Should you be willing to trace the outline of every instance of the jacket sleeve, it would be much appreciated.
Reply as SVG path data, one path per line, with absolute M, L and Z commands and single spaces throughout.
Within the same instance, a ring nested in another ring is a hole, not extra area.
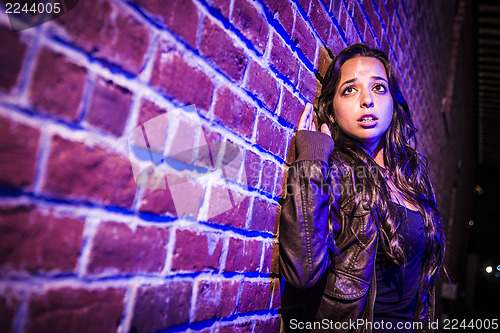
M 298 288 L 306 288 L 314 286 L 329 266 L 330 262 L 329 251 L 330 231 L 329 220 L 332 189 L 328 166 L 328 159 L 333 151 L 334 145 L 332 138 L 322 132 L 304 131 L 298 131 L 296 135 L 297 160 L 288 168 L 286 195 L 282 205 L 279 234 L 280 252 L 280 270 L 282 275 L 288 283 Z

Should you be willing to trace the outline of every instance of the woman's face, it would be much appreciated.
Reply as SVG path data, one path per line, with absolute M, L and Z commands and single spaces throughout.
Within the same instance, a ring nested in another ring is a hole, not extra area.
M 334 107 L 334 115 L 335 121 L 345 134 L 367 146 L 372 147 L 376 147 L 380 139 L 389 127 L 391 123 L 393 112 L 393 99 L 389 89 L 387 75 L 383 64 L 376 58 L 359 56 L 348 60 L 341 66 L 341 75 L 337 90 L 335 94 L 333 103 Z

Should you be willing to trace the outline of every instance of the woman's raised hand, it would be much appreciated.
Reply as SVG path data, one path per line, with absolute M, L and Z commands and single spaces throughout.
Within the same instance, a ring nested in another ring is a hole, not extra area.
M 298 127 L 298 131 L 302 130 L 317 131 L 316 126 L 313 120 L 314 116 L 314 111 L 313 106 L 310 102 L 305 105 L 305 108 L 300 117 Z M 331 133 L 326 123 L 325 123 L 323 124 L 322 124 L 320 129 L 322 133 L 327 134 L 327 135 L 331 136 Z

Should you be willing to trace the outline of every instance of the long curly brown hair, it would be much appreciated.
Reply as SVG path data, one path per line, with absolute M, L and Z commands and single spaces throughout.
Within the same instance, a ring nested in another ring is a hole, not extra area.
M 422 214 L 424 222 L 425 248 L 420 279 L 423 295 L 430 296 L 437 277 L 443 266 L 445 250 L 445 241 L 442 223 L 429 177 L 426 158 L 417 151 L 417 139 L 415 135 L 417 131 L 412 119 L 409 107 L 402 94 L 386 54 L 380 50 L 370 48 L 364 44 L 354 44 L 344 49 L 334 58 L 325 75 L 318 105 L 318 116 L 320 123 L 326 123 L 331 131 L 337 153 L 355 169 L 360 166 L 369 170 L 377 170 L 378 166 L 373 159 L 358 142 L 344 133 L 334 120 L 335 116 L 333 101 L 341 76 L 341 67 L 348 60 L 359 56 L 376 58 L 384 65 L 388 80 L 389 89 L 393 99 L 393 115 L 391 124 L 382 139 L 385 169 L 373 177 L 357 177 L 355 172 L 355 181 L 363 184 L 364 193 L 360 194 L 372 203 L 372 209 L 381 239 L 382 248 L 389 259 L 398 264 L 405 264 L 405 257 L 399 240 L 397 216 L 389 204 L 391 200 L 389 188 L 385 178 L 389 177 L 396 188 L 405 199 L 418 208 Z

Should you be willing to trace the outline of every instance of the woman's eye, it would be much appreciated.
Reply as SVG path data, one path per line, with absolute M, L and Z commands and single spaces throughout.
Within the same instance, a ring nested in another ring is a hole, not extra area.
M 373 89 L 377 92 L 381 93 L 385 93 L 387 91 L 387 87 L 386 89 L 385 85 L 381 84 L 376 84 L 378 85 L 375 85 Z
M 348 87 L 347 87 L 343 90 L 342 95 L 350 95 L 350 94 L 354 93 L 355 90 L 354 87 L 350 86 Z

